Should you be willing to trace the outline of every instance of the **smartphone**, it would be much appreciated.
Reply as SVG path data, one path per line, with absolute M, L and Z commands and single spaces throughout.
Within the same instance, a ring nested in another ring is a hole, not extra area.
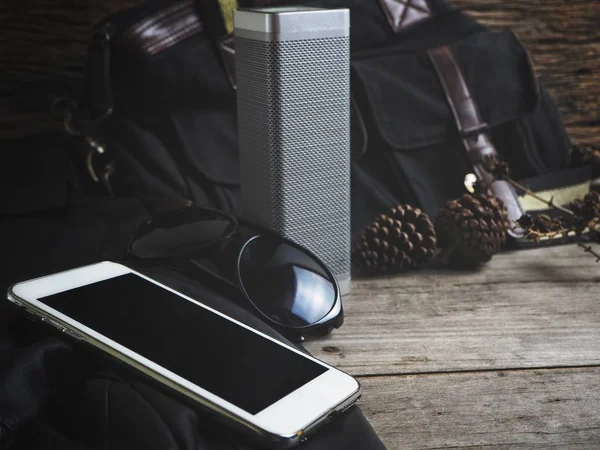
M 33 319 L 47 323 L 67 335 L 97 348 L 156 381 L 193 404 L 208 410 L 272 448 L 289 448 L 305 440 L 319 427 L 357 401 L 360 394 L 360 385 L 354 378 L 294 348 L 268 336 L 207 306 L 123 265 L 111 262 L 103 262 L 16 284 L 9 289 L 7 297 Z

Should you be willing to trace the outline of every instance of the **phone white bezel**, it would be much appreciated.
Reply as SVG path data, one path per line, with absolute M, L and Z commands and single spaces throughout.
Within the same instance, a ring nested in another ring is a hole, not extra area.
M 9 295 L 35 314 L 36 313 L 64 331 L 90 343 L 187 396 L 221 413 L 260 434 L 266 433 L 285 439 L 301 438 L 309 428 L 334 412 L 344 408 L 359 397 L 360 384 L 352 377 L 324 363 L 258 331 L 154 280 L 125 266 L 111 262 L 102 262 L 16 284 L 9 291 Z M 123 275 L 132 273 L 169 291 L 263 337 L 327 368 L 326 372 L 260 412 L 253 415 L 104 336 L 39 301 L 38 298 L 70 290 L 90 284 Z

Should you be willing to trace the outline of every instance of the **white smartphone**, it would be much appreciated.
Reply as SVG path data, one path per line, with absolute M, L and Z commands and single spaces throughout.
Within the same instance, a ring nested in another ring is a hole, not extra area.
M 272 447 L 290 447 L 304 440 L 321 425 L 356 402 L 360 394 L 360 385 L 354 378 L 215 310 L 160 283 L 117 263 L 104 262 L 16 284 L 8 290 L 8 299 L 25 310 L 30 317 L 43 321 L 72 337 L 87 342 L 155 380 L 189 400 L 209 409 Z

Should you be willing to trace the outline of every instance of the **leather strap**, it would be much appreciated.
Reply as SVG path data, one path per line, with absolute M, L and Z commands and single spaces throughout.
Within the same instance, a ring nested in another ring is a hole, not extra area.
M 495 180 L 493 176 L 485 170 L 482 164 L 484 158 L 491 155 L 498 155 L 490 138 L 488 125 L 483 120 L 474 99 L 471 94 L 463 74 L 449 46 L 443 46 L 427 52 L 437 73 L 442 85 L 469 158 L 473 165 L 475 174 L 496 196 L 503 200 L 507 208 L 509 218 L 513 224 L 524 214 L 513 187 L 505 181 Z M 514 237 L 520 237 L 522 232 L 518 229 L 508 231 Z
M 120 44 L 136 53 L 147 56 L 153 56 L 171 47 L 188 38 L 203 32 L 212 39 L 216 46 L 221 58 L 226 73 L 231 85 L 235 87 L 234 43 L 232 35 L 234 26 L 233 21 L 233 14 L 238 5 L 238 0 L 178 0 L 145 17 L 123 32 L 118 38 Z
M 233 31 L 233 12 L 238 6 L 238 0 L 178 0 L 144 18 L 130 27 L 118 37 L 120 43 L 134 51 L 144 55 L 151 56 L 161 52 L 192 36 L 203 32 L 220 45 L 230 37 Z
M 190 37 L 203 31 L 203 27 L 196 12 L 193 0 L 182 0 L 174 3 L 144 18 L 126 30 L 118 39 L 125 46 L 136 52 L 151 56 L 161 52 Z

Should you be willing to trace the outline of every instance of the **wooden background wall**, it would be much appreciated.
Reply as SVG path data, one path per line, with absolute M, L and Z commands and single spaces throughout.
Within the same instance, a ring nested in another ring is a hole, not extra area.
M 0 4 L 0 139 L 29 135 L 37 132 L 61 129 L 60 119 L 41 112 L 33 112 L 19 106 L 23 99 L 41 92 L 49 85 L 68 88 L 73 85 L 81 71 L 86 41 L 92 24 L 110 12 L 138 3 L 141 0 L 3 0 Z M 600 0 L 449 0 L 450 3 L 469 12 L 482 22 L 494 28 L 509 28 L 516 32 L 530 51 L 540 77 L 556 99 L 573 140 L 578 143 L 591 144 L 600 148 Z
M 547 86 L 557 102 L 569 132 L 574 142 L 590 144 L 600 147 L 600 0 L 449 0 L 450 3 L 467 11 L 483 23 L 493 28 L 499 29 L 506 28 L 514 31 L 530 51 L 540 79 Z

